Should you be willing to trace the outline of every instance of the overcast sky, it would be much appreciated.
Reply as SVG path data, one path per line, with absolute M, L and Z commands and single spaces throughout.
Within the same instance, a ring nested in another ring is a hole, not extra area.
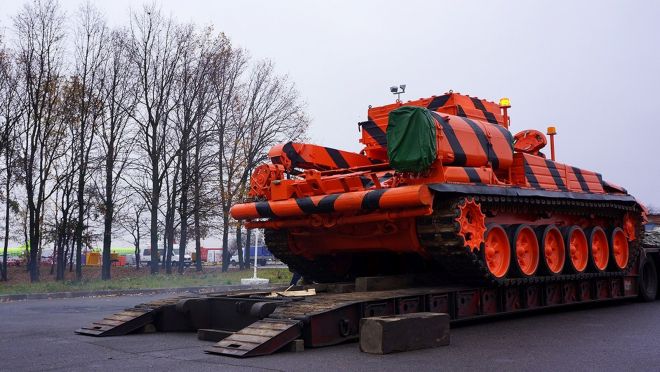
M 314 143 L 351 151 L 360 151 L 357 123 L 366 119 L 366 107 L 392 103 L 396 99 L 388 90 L 391 85 L 408 84 L 403 101 L 443 94 L 450 90 L 493 101 L 506 97 L 511 99 L 512 133 L 531 128 L 545 132 L 548 125 L 557 127 L 556 154 L 560 162 L 601 173 L 606 181 L 622 186 L 644 203 L 660 207 L 660 124 L 657 119 L 660 103 L 660 2 L 654 1 L 466 1 L 244 1 L 162 0 L 162 9 L 179 20 L 214 25 L 216 30 L 225 32 L 235 45 L 247 48 L 255 59 L 268 58 L 274 61 L 280 74 L 288 74 L 307 103 L 311 119 L 310 134 Z M 127 25 L 129 6 L 141 6 L 139 2 L 126 0 L 100 1 L 95 2 L 107 15 L 111 26 Z M 10 35 L 12 24 L 10 17 L 23 5 L 21 0 L 4 0 L 0 7 L 0 23 Z M 76 10 L 81 1 L 68 0 L 59 2 L 70 15 Z

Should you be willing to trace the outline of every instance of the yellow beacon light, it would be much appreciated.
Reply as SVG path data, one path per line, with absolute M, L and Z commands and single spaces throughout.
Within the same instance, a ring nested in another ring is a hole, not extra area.
M 501 100 L 500 98 L 499 105 L 501 107 L 511 107 L 509 98 L 502 98 Z

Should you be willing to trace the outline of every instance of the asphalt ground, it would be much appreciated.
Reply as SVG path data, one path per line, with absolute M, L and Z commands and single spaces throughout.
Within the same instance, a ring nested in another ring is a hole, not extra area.
M 584 305 L 488 319 L 452 325 L 450 346 L 386 355 L 374 355 L 361 353 L 356 342 L 299 352 L 278 352 L 274 355 L 242 359 L 207 354 L 202 351 L 213 343 L 197 340 L 195 333 L 149 333 L 115 337 L 98 338 L 74 334 L 75 330 L 116 312 L 140 303 L 173 296 L 163 293 L 157 294 L 10 301 L 0 302 L 0 371 L 258 371 L 299 371 L 303 372 L 338 371 L 604 371 L 660 371 L 660 302 L 642 303 L 627 300 L 623 301 Z

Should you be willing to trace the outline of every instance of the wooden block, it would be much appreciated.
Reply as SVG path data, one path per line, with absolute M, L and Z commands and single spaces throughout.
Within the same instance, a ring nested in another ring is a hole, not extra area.
M 289 343 L 288 350 L 294 352 L 300 352 L 304 351 L 304 340 L 302 339 L 295 339 Z
M 233 332 L 219 330 L 211 329 L 199 329 L 197 332 L 197 338 L 200 340 L 218 342 L 233 334 Z
M 157 331 L 154 325 L 150 323 L 145 325 L 139 330 L 138 329 L 137 333 L 153 333 Z
M 365 318 L 361 319 L 359 337 L 360 350 L 367 353 L 380 354 L 387 354 L 397 352 L 416 350 L 448 345 L 450 340 L 449 315 L 444 313 L 433 313 L 423 312 L 417 313 Z
M 398 289 L 410 287 L 414 283 L 415 277 L 412 275 L 393 275 L 395 276 L 377 277 L 360 277 L 355 279 L 355 291 L 360 292 L 377 291 Z

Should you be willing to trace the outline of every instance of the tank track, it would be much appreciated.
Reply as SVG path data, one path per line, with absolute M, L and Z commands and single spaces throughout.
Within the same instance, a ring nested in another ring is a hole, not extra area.
M 460 226 L 456 219 L 460 215 L 459 205 L 467 198 L 481 204 L 481 210 L 486 214 L 502 211 L 517 213 L 541 213 L 587 215 L 609 218 L 621 218 L 625 212 L 641 212 L 634 206 L 627 206 L 610 202 L 597 202 L 566 199 L 552 199 L 525 197 L 501 197 L 477 195 L 470 196 L 456 195 L 449 197 L 437 195 L 434 204 L 434 213 L 430 216 L 416 218 L 417 235 L 421 244 L 439 265 L 442 271 L 439 275 L 446 281 L 465 284 L 507 286 L 534 283 L 566 281 L 597 278 L 618 277 L 626 275 L 639 254 L 638 241 L 632 242 L 627 270 L 618 272 L 586 273 L 554 276 L 537 276 L 530 278 L 496 278 L 486 269 L 484 261 L 475 253 L 466 248 L 464 240 L 459 234 Z M 352 271 L 344 275 L 338 275 L 332 272 L 323 264 L 322 259 L 310 261 L 290 250 L 287 229 L 265 229 L 265 241 L 272 254 L 288 266 L 292 270 L 319 282 L 335 282 L 359 276 L 360 272 Z
M 296 272 L 317 282 L 324 283 L 335 282 L 349 279 L 349 277 L 343 276 L 339 276 L 333 273 L 325 266 L 321 262 L 308 260 L 303 257 L 292 252 L 289 245 L 287 229 L 264 229 L 264 238 L 270 252 L 276 257 L 288 266 L 290 270 Z
M 580 274 L 549 276 L 537 276 L 529 278 L 496 278 L 486 268 L 485 263 L 478 253 L 471 252 L 465 245 L 463 237 L 459 236 L 460 226 L 456 219 L 460 215 L 459 206 L 466 198 L 481 204 L 481 209 L 486 215 L 500 211 L 518 213 L 541 213 L 587 215 L 609 218 L 620 218 L 624 212 L 639 211 L 634 207 L 608 202 L 596 202 L 566 199 L 551 200 L 542 198 L 522 197 L 500 197 L 475 195 L 473 196 L 460 196 L 449 198 L 436 198 L 434 205 L 434 213 L 430 216 L 417 218 L 417 233 L 421 244 L 443 268 L 446 279 L 453 282 L 480 285 L 490 285 L 505 286 L 522 284 L 577 280 L 594 278 L 619 277 L 628 273 L 639 252 L 637 241 L 631 243 L 629 259 L 626 271 L 594 273 L 585 272 Z

